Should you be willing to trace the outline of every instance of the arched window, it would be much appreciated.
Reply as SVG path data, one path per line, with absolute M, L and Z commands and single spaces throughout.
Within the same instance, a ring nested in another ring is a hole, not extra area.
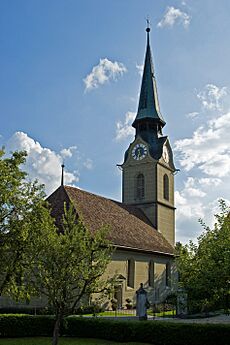
M 137 199 L 143 199 L 145 195 L 145 190 L 144 186 L 145 182 L 144 179 L 144 175 L 140 173 L 140 174 L 137 175 L 136 180 L 136 195 Z
M 163 178 L 163 191 L 164 199 L 169 200 L 169 179 L 167 174 L 165 174 Z

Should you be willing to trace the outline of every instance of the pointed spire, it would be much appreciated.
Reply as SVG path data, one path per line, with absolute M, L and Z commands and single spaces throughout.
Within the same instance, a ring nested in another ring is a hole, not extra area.
M 61 166 L 62 170 L 61 179 L 61 186 L 65 185 L 64 184 L 64 169 L 65 167 L 64 162 Z
M 152 61 L 151 50 L 149 40 L 149 34 L 150 30 L 149 21 L 147 18 L 147 26 L 146 30 L 147 34 L 147 42 L 145 58 L 143 74 L 139 102 L 138 110 L 137 115 L 133 123 L 133 127 L 137 128 L 137 124 L 142 120 L 141 122 L 146 119 L 157 124 L 162 128 L 166 124 L 160 112 L 156 82 L 154 74 L 153 62 Z

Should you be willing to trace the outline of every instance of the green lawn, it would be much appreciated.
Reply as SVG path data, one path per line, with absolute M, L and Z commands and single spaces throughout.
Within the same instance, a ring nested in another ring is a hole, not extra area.
M 108 340 L 95 339 L 71 338 L 60 338 L 59 345 L 120 345 L 118 344 L 126 345 L 145 345 L 142 343 L 131 342 L 121 343 Z M 50 345 L 51 343 L 51 338 L 39 337 L 37 338 L 12 338 L 0 339 L 0 345 Z
M 137 315 L 133 312 L 128 311 L 130 310 L 122 310 L 124 311 L 119 312 L 121 311 L 114 312 L 116 311 L 106 311 L 99 313 L 95 314 L 98 316 L 107 316 L 116 317 L 114 316 L 125 317 L 135 316 Z M 168 316 L 166 317 L 173 316 L 177 313 L 175 311 L 171 310 L 172 311 L 159 312 L 154 314 L 152 310 L 149 309 L 148 311 L 148 315 L 153 316 L 153 315 L 157 317 L 161 317 Z M 83 316 L 93 316 L 93 314 L 86 314 Z
M 118 311 L 117 312 L 113 311 L 106 311 L 99 313 L 95 314 L 98 316 L 109 316 L 113 317 L 118 316 L 120 317 L 135 316 L 135 313 L 131 313 L 131 312 L 124 310 L 126 311 L 120 311 L 122 312 Z M 85 314 L 82 316 L 93 316 L 93 314 Z
M 172 317 L 176 315 L 176 311 L 170 310 L 171 311 L 159 312 L 154 314 L 152 310 L 148 310 L 148 315 L 152 315 L 151 316 L 155 315 L 157 317 L 162 317 L 167 316 L 167 317 L 171 316 Z

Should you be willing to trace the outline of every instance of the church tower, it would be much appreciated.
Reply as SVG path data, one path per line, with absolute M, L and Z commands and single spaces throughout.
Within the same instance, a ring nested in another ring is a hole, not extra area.
M 174 245 L 175 239 L 175 218 L 174 195 L 174 174 L 176 170 L 173 161 L 173 153 L 167 136 L 163 136 L 162 129 L 166 124 L 160 112 L 157 91 L 149 39 L 150 28 L 147 26 L 147 43 L 144 66 L 138 110 L 136 117 L 132 125 L 136 129 L 135 139 L 130 145 L 125 154 L 124 161 L 121 166 L 122 170 L 122 202 L 126 204 L 134 205 L 142 210 L 157 231 L 161 232 L 170 244 Z

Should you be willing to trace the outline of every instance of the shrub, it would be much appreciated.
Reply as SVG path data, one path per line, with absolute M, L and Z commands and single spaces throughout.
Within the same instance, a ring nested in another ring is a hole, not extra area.
M 126 300 L 126 304 L 125 304 L 127 309 L 132 309 L 133 305 L 132 304 L 132 300 L 128 298 Z
M 158 304 L 153 304 L 152 307 L 152 311 L 155 313 L 157 313 L 169 311 L 173 310 L 175 307 L 174 305 L 166 303 L 160 303 Z
M 82 337 L 115 340 L 122 342 L 132 341 L 157 345 L 225 345 L 229 344 L 230 330 L 230 325 L 212 324 L 191 324 L 154 321 L 126 321 L 114 319 L 91 318 L 72 316 L 66 318 L 61 330 L 62 334 L 68 336 Z M 54 324 L 54 317 L 48 316 L 12 315 L 0 315 L 0 337 L 22 337 L 51 336 Z
M 0 314 L 0 337 L 18 337 L 41 336 L 51 336 L 53 331 L 54 323 L 54 317 L 50 316 L 35 316 L 19 314 L 10 314 L 4 315 Z
M 111 298 L 111 306 L 113 311 L 117 310 L 118 306 L 118 302 L 117 299 L 113 298 L 112 300 Z
M 229 344 L 230 326 L 217 324 L 188 324 L 153 321 L 142 322 L 136 321 L 130 321 L 110 320 L 74 317 L 68 317 L 66 320 L 66 325 L 65 334 L 68 336 L 85 337 L 89 337 L 120 341 L 121 342 L 133 341 L 158 345 L 225 345 Z
M 52 308 L 48 307 L 35 308 L 33 307 L 6 307 L 4 308 L 0 308 L 0 314 L 19 314 L 38 315 L 53 315 L 54 313 Z
M 100 306 L 97 304 L 93 304 L 86 306 L 82 306 L 76 309 L 75 314 L 77 315 L 94 314 L 100 313 L 104 311 L 102 306 Z

